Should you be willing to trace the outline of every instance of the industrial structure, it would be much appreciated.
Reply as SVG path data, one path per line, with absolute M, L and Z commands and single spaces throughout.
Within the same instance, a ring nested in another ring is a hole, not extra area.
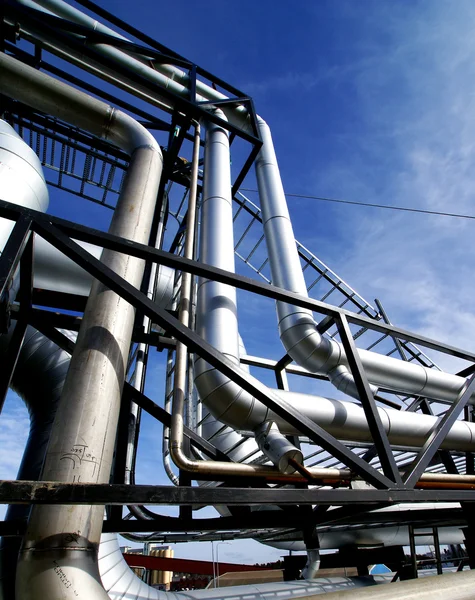
M 433 544 L 465 544 L 471 568 L 475 566 L 475 532 L 471 507 L 475 499 L 475 423 L 471 422 L 475 393 L 475 354 L 392 326 L 380 302 L 371 305 L 294 237 L 269 126 L 256 112 L 252 98 L 87 0 L 78 0 L 83 12 L 60 0 L 6 0 L 3 4 L 0 64 L 0 301 L 1 399 L 12 387 L 28 405 L 32 426 L 17 480 L 0 482 L 0 500 L 10 505 L 5 522 L 0 523 L 3 599 L 83 598 L 166 598 L 135 576 L 122 558 L 116 534 L 168 544 L 177 541 L 251 538 L 287 550 L 306 550 L 307 558 L 299 580 L 263 585 L 255 594 L 298 598 L 358 584 L 350 579 L 322 584 L 319 580 L 320 549 L 339 549 L 343 561 L 358 560 L 357 547 L 378 547 L 381 556 L 397 547 Z M 240 299 L 258 297 L 275 302 L 282 353 L 280 360 L 248 355 L 239 334 Z M 136 458 L 143 410 L 156 419 L 169 485 L 135 485 Z M 95 204 L 109 216 L 106 231 L 48 214 L 48 194 L 53 188 Z M 454 598 L 469 598 L 475 579 L 469 572 L 430 581 L 391 583 L 386 598 L 428 597 L 446 586 Z M 167 375 L 162 389 L 145 394 L 151 349 Z M 456 374 L 443 372 L 425 351 L 452 355 L 464 364 Z M 319 383 L 322 395 L 296 393 L 290 389 L 288 375 Z M 260 207 L 241 193 L 240 188 L 250 169 L 255 169 Z M 162 516 L 159 505 L 179 506 L 178 517 Z M 198 508 L 215 506 L 216 517 L 200 519 Z M 354 597 L 377 597 L 372 589 L 353 592 Z M 218 598 L 247 593 L 228 587 Z M 409 571 L 401 558 L 399 577 Z M 418 576 L 414 562 L 408 573 Z

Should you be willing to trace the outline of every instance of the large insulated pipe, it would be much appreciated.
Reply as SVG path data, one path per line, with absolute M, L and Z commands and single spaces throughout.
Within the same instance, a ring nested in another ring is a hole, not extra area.
M 229 222 L 226 217 L 221 224 L 220 211 L 232 211 L 230 193 L 231 186 L 230 171 L 229 143 L 227 132 L 222 128 L 207 122 L 206 133 L 201 232 L 201 249 L 202 261 L 212 255 L 216 261 L 219 257 L 226 262 L 226 268 L 234 269 L 233 246 L 233 230 L 224 224 Z M 187 348 L 181 343 L 177 344 L 172 411 L 172 424 L 170 434 L 170 452 L 173 460 L 179 468 L 196 473 L 270 476 L 276 474 L 272 469 L 251 465 L 213 461 L 192 460 L 183 452 L 184 404 Z M 235 314 L 236 301 L 234 288 L 206 280 L 200 282 L 198 296 L 200 311 L 210 311 L 222 329 L 220 333 L 213 325 L 202 333 L 205 338 L 234 360 L 238 362 L 238 344 L 237 321 L 229 319 L 226 313 L 229 308 Z M 198 125 L 195 131 L 195 140 L 191 175 L 186 234 L 184 250 L 184 256 L 191 259 L 193 253 L 196 209 L 200 129 Z M 183 272 L 180 302 L 180 319 L 183 324 L 188 325 L 191 305 L 191 276 Z M 212 303 L 203 302 L 203 293 L 216 300 Z M 219 205 L 219 210 L 210 209 L 210 204 Z M 206 365 L 213 372 L 217 371 Z M 226 402 L 226 396 L 222 399 Z
M 95 280 L 91 291 L 53 428 L 42 474 L 43 480 L 104 483 L 109 482 L 121 395 L 134 318 L 134 308 Z M 109 230 L 113 234 L 142 243 L 148 242 L 162 167 L 161 151 L 153 136 L 133 119 L 109 106 L 2 54 L 0 58 L 0 83 L 3 93 L 82 128 L 115 144 L 131 155 L 130 164 Z M 17 594 L 23 599 L 50 598 L 107 597 L 100 583 L 97 567 L 97 549 L 102 527 L 103 511 L 101 507 L 80 507 L 45 506 L 33 508 L 19 561 L 17 577 Z M 143 260 L 105 250 L 101 261 L 136 287 L 140 287 L 144 267 Z
M 368 589 L 344 590 L 336 591 L 326 594 L 326 600 L 444 600 L 448 598 L 452 600 L 472 600 L 475 581 L 475 571 L 466 571 L 461 573 L 449 573 L 442 576 L 424 577 L 419 579 L 403 581 Z
M 200 258 L 204 263 L 234 271 L 234 260 L 228 140 L 226 130 L 209 122 L 205 145 L 205 162 L 200 240 Z M 202 359 L 197 358 L 195 363 L 196 383 L 202 401 L 217 419 L 237 430 L 253 431 L 267 421 L 275 422 L 283 434 L 299 434 L 295 429 Z M 239 363 L 236 298 L 235 288 L 208 280 L 199 282 L 197 309 L 197 331 L 206 340 L 236 363 Z M 320 398 L 278 390 L 280 395 L 304 414 L 340 439 L 370 441 L 371 437 L 364 411 L 357 404 Z M 385 408 L 379 408 L 381 419 L 392 443 L 420 447 L 437 421 L 436 417 L 405 413 Z M 175 438 L 172 444 L 174 462 L 181 468 L 196 473 L 202 472 L 219 474 L 228 473 L 259 477 L 272 476 L 272 470 L 258 465 L 232 464 L 191 460 L 182 453 L 182 435 L 179 423 L 175 422 Z M 473 447 L 475 428 L 471 423 L 456 422 L 444 443 L 447 448 Z M 175 405 L 174 413 L 181 416 L 183 410 Z M 194 229 L 189 224 L 187 231 L 189 236 Z M 181 396 L 185 390 L 181 382 Z
M 202 212 L 200 235 L 200 258 L 204 263 L 234 271 L 234 259 L 228 137 L 226 130 L 210 122 L 207 127 Z M 267 421 L 274 421 L 282 433 L 296 435 L 298 431 L 268 409 L 224 375 L 198 357 L 195 363 L 195 382 L 202 401 L 214 416 L 223 423 L 237 430 L 253 431 Z M 235 288 L 216 282 L 205 280 L 199 283 L 197 310 L 197 331 L 206 340 L 237 364 L 239 363 L 236 293 Z M 278 394 L 307 416 L 340 439 L 360 441 L 371 441 L 371 436 L 363 408 L 353 403 L 338 401 L 278 390 Z M 437 421 L 436 417 L 405 413 L 385 408 L 379 408 L 382 422 L 392 443 L 420 447 Z M 174 461 L 180 468 L 197 473 L 202 472 L 221 474 L 230 473 L 260 477 L 273 475 L 271 469 L 257 465 L 194 461 L 185 456 L 181 450 L 182 435 L 175 421 Z M 460 445 L 471 448 L 475 441 L 475 428 L 471 423 L 457 422 L 444 442 L 445 448 L 460 449 Z M 193 227 L 187 226 L 188 235 L 192 234 Z M 181 409 L 175 408 L 175 414 L 182 414 Z
M 203 262 L 234 272 L 234 255 L 229 143 L 227 130 L 208 121 L 206 125 L 205 158 L 202 207 L 200 257 Z M 197 305 L 197 329 L 203 338 L 234 362 L 239 365 L 239 338 L 237 325 L 236 288 L 210 280 L 205 279 L 199 281 Z M 175 372 L 175 389 L 172 412 L 172 424 L 170 436 L 170 449 L 172 458 L 178 467 L 196 473 L 262 476 L 263 469 L 251 465 L 236 463 L 223 463 L 215 461 L 195 461 L 186 456 L 183 450 L 183 418 L 186 375 L 186 347 L 182 344 L 177 344 Z M 221 374 L 198 356 L 195 362 L 196 384 L 203 403 L 207 405 L 210 384 L 216 387 L 216 381 L 232 384 L 227 377 L 222 378 Z M 184 253 L 185 257 L 191 257 L 194 245 L 194 224 L 196 205 L 196 187 L 199 145 L 195 141 L 195 151 L 192 170 L 192 179 Z M 190 275 L 183 273 L 180 307 L 180 320 L 188 326 L 191 296 Z M 233 403 L 226 390 L 222 390 L 218 412 L 226 413 Z M 234 427 L 244 421 L 242 412 L 232 418 Z M 216 413 L 216 406 L 209 407 L 212 413 Z M 216 111 L 221 118 L 225 118 L 221 111 Z M 220 414 L 214 414 L 218 419 L 223 420 Z M 273 470 L 265 469 L 268 475 Z M 233 391 L 238 386 L 231 385 Z M 283 469 L 288 467 L 287 461 Z
M 1 199 L 22 206 L 43 212 L 47 210 L 49 201 L 47 188 L 40 161 L 34 152 L 22 139 L 9 124 L 0 119 L 0 165 Z M 14 226 L 13 222 L 4 218 L 0 218 L 0 255 Z

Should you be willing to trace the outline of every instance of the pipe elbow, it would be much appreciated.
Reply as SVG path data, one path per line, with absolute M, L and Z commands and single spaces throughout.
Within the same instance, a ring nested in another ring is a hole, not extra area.
M 294 463 L 303 464 L 303 452 L 293 444 L 280 432 L 276 422 L 269 421 L 263 423 L 256 428 L 255 433 L 256 443 L 265 456 L 267 456 L 282 474 L 293 474 L 296 470 Z
M 343 393 L 360 401 L 360 397 L 353 377 L 345 365 L 340 365 L 328 372 L 329 381 L 334 385 L 334 387 Z M 377 387 L 370 384 L 370 389 L 374 395 L 377 391 Z
M 98 563 L 100 576 L 102 580 L 102 584 L 107 592 L 107 598 L 131 598 L 155 600 L 165 600 L 170 597 L 170 594 L 153 588 L 137 577 L 127 564 L 122 554 L 119 544 L 118 538 L 116 534 L 103 534 L 99 548 L 99 554 Z
M 237 430 L 246 431 L 252 431 L 261 423 L 267 420 L 269 411 L 262 403 L 258 401 L 232 381 L 228 377 L 206 363 L 201 358 L 195 362 L 195 384 L 199 395 L 203 403 L 214 417 L 222 423 Z
M 311 372 L 317 373 L 326 374 L 333 369 L 341 362 L 342 356 L 341 347 L 336 342 L 324 337 L 317 331 L 315 321 L 310 313 L 302 311 L 287 315 L 279 322 L 280 338 L 287 352 L 299 365 Z
M 108 141 L 121 148 L 131 156 L 136 149 L 143 147 L 147 147 L 157 153 L 160 158 L 161 163 L 163 164 L 163 155 L 160 146 L 151 133 L 131 116 L 117 109 L 112 109 L 110 121 L 106 128 L 104 137 Z
M 308 549 L 307 552 L 307 560 L 306 565 L 302 572 L 302 578 L 306 580 L 314 579 L 318 576 L 318 572 L 320 568 L 321 561 L 319 549 Z
M 94 598 L 94 600 L 109 600 L 109 596 L 103 588 L 97 564 L 97 549 L 90 547 L 85 547 L 62 549 L 59 553 L 57 547 L 53 545 L 48 548 L 27 549 L 20 552 L 17 568 L 16 585 L 16 597 L 26 600 L 44 600 L 44 598 L 68 600 L 73 600 Z

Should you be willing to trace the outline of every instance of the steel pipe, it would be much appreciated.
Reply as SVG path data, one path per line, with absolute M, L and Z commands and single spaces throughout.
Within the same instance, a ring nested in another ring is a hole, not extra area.
M 43 478 L 55 481 L 109 482 L 121 394 L 134 318 L 134 308 L 95 280 L 92 287 L 53 428 L 42 474 Z M 131 154 L 131 160 L 109 231 L 127 239 L 147 244 L 155 206 L 163 159 L 158 144 L 148 131 L 127 115 L 5 55 L 0 55 L 0 82 L 3 93 L 106 139 Z M 22 599 L 82 597 L 107 597 L 101 585 L 97 568 L 97 548 L 101 534 L 103 513 L 101 507 L 70 507 L 47 506 L 33 508 L 20 556 L 17 573 L 17 593 Z M 102 261 L 136 287 L 140 287 L 144 266 L 143 261 L 118 253 L 103 251 Z

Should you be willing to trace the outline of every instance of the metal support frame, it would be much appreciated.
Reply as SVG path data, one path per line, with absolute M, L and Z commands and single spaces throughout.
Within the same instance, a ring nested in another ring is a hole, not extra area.
M 369 524 L 381 527 L 391 527 L 395 524 L 402 525 L 412 524 L 416 527 L 432 527 L 436 526 L 466 527 L 468 521 L 464 517 L 461 509 L 420 511 L 416 514 L 412 511 L 403 512 L 399 511 L 380 513 L 369 513 L 365 505 L 360 504 L 355 507 L 348 505 L 328 512 L 329 505 L 321 505 L 318 510 L 313 509 L 313 515 L 289 509 L 280 511 L 266 510 L 252 513 L 247 505 L 229 507 L 237 513 L 227 517 L 182 519 L 158 514 L 152 519 L 145 521 L 125 519 L 116 519 L 109 517 L 104 523 L 103 532 L 158 532 L 199 534 L 200 538 L 205 536 L 204 532 L 216 533 L 220 532 L 231 537 L 259 537 L 264 540 L 274 537 L 283 537 L 287 534 L 286 529 L 291 533 L 314 524 L 319 534 L 333 530 L 336 524 L 341 532 L 346 528 L 354 530 L 356 526 L 364 527 Z M 23 534 L 26 524 L 22 521 L 0 522 L 0 536 L 14 536 Z M 154 537 L 166 537 L 165 533 L 155 533 Z M 388 504 L 372 505 L 373 510 Z M 241 534 L 236 533 L 241 530 Z
M 375 331 L 394 335 L 399 339 L 412 342 L 442 353 L 475 363 L 475 354 L 392 325 L 387 325 L 373 319 L 321 301 L 302 296 L 279 287 L 233 273 L 141 244 L 89 227 L 22 207 L 0 200 L 0 216 L 16 221 L 22 215 L 29 217 L 35 221 L 37 227 L 43 223 L 54 226 L 58 233 L 63 233 L 80 241 L 84 241 L 146 260 L 150 260 L 175 269 L 189 272 L 197 276 L 221 282 L 243 290 L 308 309 L 336 319 L 339 314 L 344 315 L 349 322 Z M 79 264 L 79 260 L 87 265 L 85 269 L 89 271 L 92 260 L 88 261 L 89 254 L 81 259 L 71 259 Z M 78 256 L 82 253 L 78 250 Z
M 438 449 L 437 453 L 439 457 L 447 472 L 453 474 L 458 474 L 459 471 L 452 456 L 449 451 L 442 449 Z M 426 398 L 420 398 L 420 409 L 423 414 L 427 414 L 433 416 L 434 414 L 429 403 Z
M 405 473 L 404 478 L 405 484 L 410 487 L 415 485 L 437 451 L 451 428 L 464 408 L 467 404 L 475 388 L 475 374 L 470 377 L 465 388 L 457 400 L 450 407 L 433 429 L 425 443 L 416 457 Z
M 175 318 L 156 306 L 142 294 L 104 266 L 69 238 L 63 231 L 85 241 L 100 241 L 101 245 L 157 262 L 161 262 L 221 281 L 275 298 L 289 300 L 297 305 L 311 307 L 334 319 L 339 327 L 355 380 L 365 393 L 365 380 L 349 330 L 348 320 L 355 322 L 369 321 L 368 326 L 389 331 L 393 334 L 414 340 L 440 349 L 441 345 L 422 337 L 412 335 L 391 326 L 385 325 L 324 303 L 308 299 L 267 284 L 263 284 L 207 266 L 124 240 L 27 209 L 14 207 L 6 203 L 0 203 L 0 213 L 15 220 L 23 217 L 31 228 L 89 272 L 138 308 L 173 335 L 244 388 L 295 426 L 305 435 L 321 446 L 377 488 L 392 488 L 401 486 L 390 460 L 386 460 L 385 470 L 391 477 L 377 471 L 335 438 L 296 411 L 264 386 L 243 372 L 193 332 L 179 323 Z M 371 428 L 378 427 L 374 399 L 369 398 L 366 408 Z M 384 452 L 390 449 L 381 432 L 382 427 L 379 422 L 379 451 L 384 462 Z M 474 360 L 469 354 L 453 348 L 442 348 L 450 353 Z M 431 450 L 441 442 L 446 429 L 445 425 L 430 446 Z M 461 408 L 468 399 L 469 391 L 465 392 L 455 406 Z M 15 261 L 19 259 L 21 248 L 16 247 Z M 2 257 L 2 261 L 11 260 L 9 252 Z M 450 419 L 454 419 L 455 407 L 450 412 Z M 416 479 L 412 477 L 409 485 L 415 485 Z
M 357 455 L 353 453 L 343 444 L 264 386 L 244 372 L 218 351 L 164 310 L 158 307 L 139 291 L 93 257 L 55 227 L 49 223 L 46 217 L 34 221 L 33 227 L 36 232 L 92 275 L 144 313 L 196 353 L 221 371 L 295 427 L 359 474 L 367 481 L 379 488 L 389 488 L 393 486 L 393 482 L 365 462 Z
M 418 562 L 416 552 L 416 538 L 419 537 L 428 535 L 432 537 L 434 542 L 434 550 L 437 573 L 439 575 L 443 575 L 443 563 L 440 550 L 440 545 L 438 527 L 434 526 L 430 527 L 432 533 L 428 534 L 422 531 L 417 533 L 417 528 L 414 524 L 410 524 L 408 527 L 410 546 L 410 554 L 411 562 L 410 569 L 412 578 L 418 578 Z
M 467 452 L 465 456 L 465 466 L 467 474 L 475 474 L 475 454 L 472 452 Z M 473 409 L 467 405 L 464 409 L 464 419 L 469 422 L 473 422 L 474 418 Z
M 211 487 L 143 485 L 62 483 L 57 482 L 2 480 L 0 484 L 0 504 L 15 504 L 19 503 L 36 504 L 132 505 L 223 505 L 236 506 L 247 505 L 251 506 L 272 505 L 288 506 L 316 504 L 338 506 L 366 505 L 367 509 L 377 508 L 381 503 L 474 502 L 474 490 L 445 489 L 439 490 L 389 489 L 338 489 L 314 488 L 310 489 L 232 487 Z
M 157 89 L 148 79 L 126 67 L 118 64 L 97 52 L 93 45 L 100 43 L 120 48 L 125 48 L 159 62 L 175 65 L 188 71 L 190 86 L 190 98 L 184 98 L 165 88 L 160 90 L 160 95 L 169 100 L 175 111 L 198 121 L 204 119 L 215 123 L 251 144 L 251 151 L 233 185 L 233 194 L 236 193 L 251 167 L 262 145 L 257 123 L 257 117 L 252 98 L 191 62 L 125 24 L 106 11 L 94 5 L 94 10 L 111 22 L 119 23 L 123 30 L 134 31 L 133 35 L 145 42 L 148 46 L 125 41 L 117 37 L 94 31 L 61 18 L 20 5 L 11 0 L 4 0 L 5 15 L 14 19 L 20 26 L 24 26 L 30 31 L 48 35 L 53 40 L 57 40 L 67 47 L 77 50 L 93 61 L 97 61 L 150 92 L 152 98 Z M 208 111 L 208 106 L 222 104 L 235 105 L 236 103 L 247 108 L 252 134 Z M 232 97 L 223 101 L 196 102 L 196 75 L 204 76 L 214 85 L 218 85 Z M 163 120 L 159 122 L 159 128 L 163 128 Z M 43 66 L 40 60 L 39 67 Z
M 345 315 L 340 314 L 336 319 L 337 326 L 346 355 L 358 392 L 375 444 L 375 445 L 384 473 L 388 478 L 399 486 L 404 486 L 390 446 L 388 438 L 383 426 L 373 395 L 365 374 L 364 369 L 349 327 L 348 321 Z
M 409 531 L 410 552 L 411 564 L 412 574 L 412 578 L 418 578 L 417 559 L 416 553 L 415 534 L 413 525 L 409 525 L 408 529 Z

